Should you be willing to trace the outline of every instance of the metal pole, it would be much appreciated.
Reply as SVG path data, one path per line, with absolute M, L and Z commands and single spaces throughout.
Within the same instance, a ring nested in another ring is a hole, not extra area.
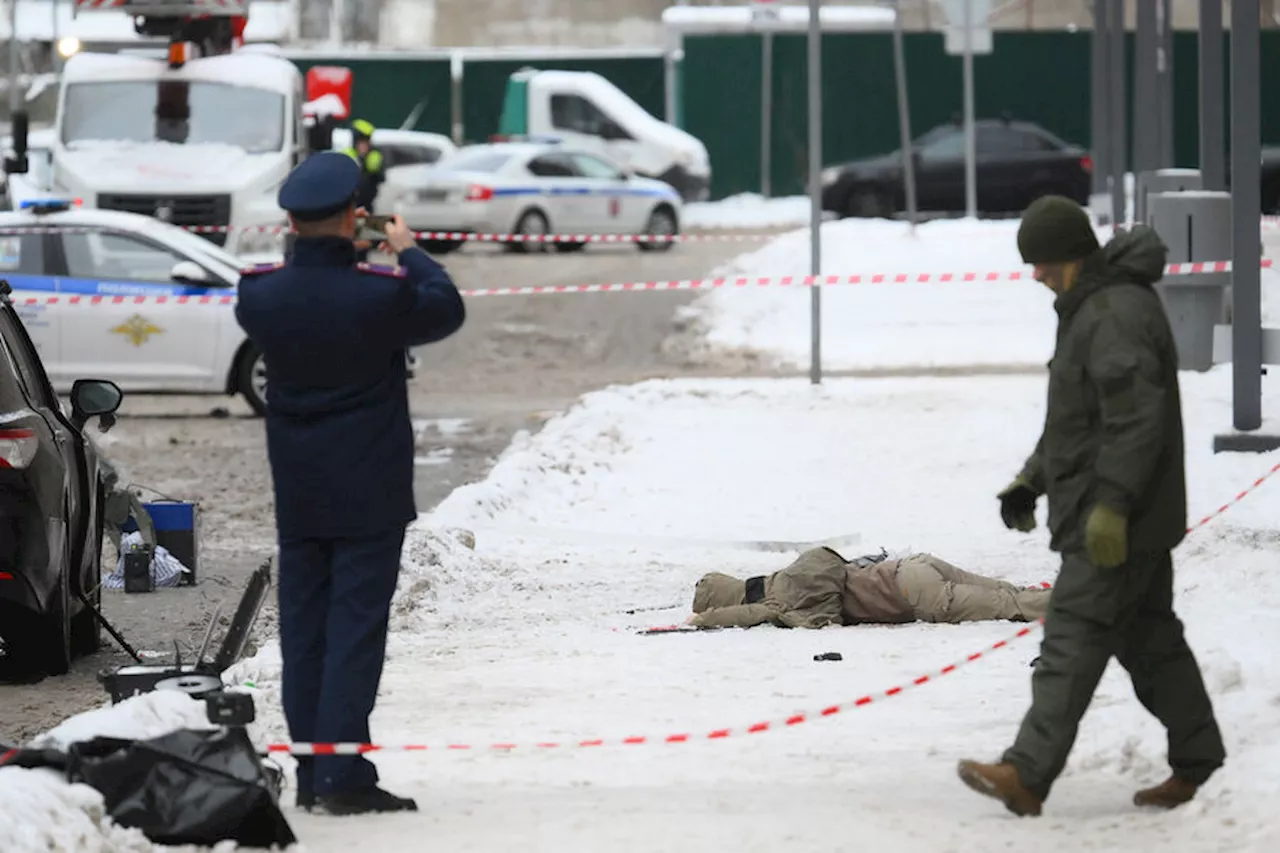
M 1126 35 L 1124 11 L 1124 0 L 1108 0 L 1109 25 L 1108 30 L 1109 42 L 1108 79 L 1110 117 L 1108 123 L 1111 136 L 1110 153 L 1110 190 L 1112 198 L 1113 223 L 1118 227 L 1127 221 L 1125 178 L 1129 159 L 1126 138 L 1127 133 L 1126 62 Z
M 1261 309 L 1260 276 L 1261 242 L 1259 237 L 1260 199 L 1260 93 L 1259 0 L 1233 0 L 1231 7 L 1231 40 L 1230 77 L 1232 236 L 1232 321 L 1233 425 L 1239 431 L 1257 430 L 1261 425 Z
M 908 219 L 914 229 L 917 219 L 917 208 L 914 167 L 914 156 L 911 134 L 903 33 L 901 15 L 901 0 L 895 0 L 894 7 L 895 15 L 893 37 L 893 45 L 901 147 L 903 162 L 904 190 Z
M 51 55 L 54 72 L 60 71 L 63 63 L 58 47 L 60 39 L 60 27 L 58 13 L 58 9 L 59 5 L 58 0 L 51 0 L 50 6 L 51 8 Z
M 455 145 L 460 147 L 465 144 L 464 110 L 463 97 L 464 59 L 460 52 L 454 50 L 450 56 L 451 88 L 451 114 L 452 138 Z
M 1172 13 L 1172 0 L 1160 0 L 1157 6 L 1159 43 L 1158 50 L 1158 65 L 1160 105 L 1159 146 L 1159 168 L 1173 168 L 1175 164 L 1174 123 L 1174 47 Z
M 1132 105 L 1133 113 L 1133 171 L 1136 177 L 1159 168 L 1159 130 L 1161 126 L 1158 63 L 1157 7 L 1162 0 L 1138 0 L 1136 14 L 1134 101 Z
M 767 198 L 771 197 L 772 132 L 773 68 L 773 34 L 765 31 L 762 35 L 761 127 L 761 159 L 760 163 L 761 185 L 761 194 Z
M 821 9 L 823 0 L 809 0 L 808 54 L 809 172 L 809 187 L 811 203 L 810 241 L 811 245 L 811 274 L 816 277 L 821 273 L 821 258 L 822 188 L 821 181 L 823 144 L 822 140 Z M 820 384 L 822 379 L 821 358 L 821 287 L 815 282 L 811 289 L 811 359 L 810 376 L 812 384 Z
M 969 218 L 977 218 L 976 167 L 976 144 L 973 69 L 972 30 L 973 21 L 972 0 L 964 0 L 963 102 L 964 116 L 966 214 Z
M 1199 8 L 1199 161 L 1203 189 L 1216 192 L 1226 189 L 1225 162 L 1225 122 L 1223 98 L 1223 15 L 1222 0 L 1201 0 Z
M 664 94 L 665 98 L 664 109 L 664 119 L 667 124 L 677 125 L 676 108 L 676 76 L 675 49 L 669 38 L 664 57 Z
M 1109 88 L 1107 84 L 1108 36 L 1109 23 L 1107 15 L 1107 4 L 1111 0 L 1093 0 L 1093 30 L 1091 36 L 1091 143 L 1094 166 L 1092 189 L 1093 194 L 1105 194 L 1107 187 L 1107 178 L 1110 172 L 1110 157 L 1108 129 L 1107 125 Z
M 330 36 L 337 45 L 341 45 L 345 44 L 345 6 L 344 0 L 331 0 Z
M 17 0 L 9 0 L 9 12 L 11 35 L 9 47 L 9 103 L 10 121 L 20 107 L 18 84 L 19 69 L 18 58 L 17 17 Z

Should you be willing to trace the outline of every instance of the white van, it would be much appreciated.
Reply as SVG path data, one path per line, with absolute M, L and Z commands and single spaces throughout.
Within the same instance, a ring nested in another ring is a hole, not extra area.
M 508 138 L 557 137 L 572 145 L 593 147 L 638 176 L 659 179 L 674 187 L 686 202 L 707 200 L 712 172 L 706 147 L 698 138 L 651 115 L 606 78 L 593 72 L 523 69 L 509 77 L 498 136 Z

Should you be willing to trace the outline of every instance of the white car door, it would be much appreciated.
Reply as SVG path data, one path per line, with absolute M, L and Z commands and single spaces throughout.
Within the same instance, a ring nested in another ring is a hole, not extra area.
M 576 152 L 570 155 L 575 166 L 590 183 L 591 191 L 593 224 L 590 230 L 596 233 L 631 233 L 639 230 L 647 214 L 647 199 L 635 196 L 629 189 L 627 176 L 618 167 L 606 160 L 588 153 Z
M 59 278 L 58 287 L 62 307 L 63 369 L 74 375 L 111 379 L 127 390 L 205 391 L 222 385 L 226 378 L 214 372 L 219 313 L 234 310 L 223 298 L 235 296 L 232 289 L 223 285 L 188 284 L 172 280 L 174 266 L 188 257 L 140 235 L 102 229 L 66 232 L 61 235 L 66 275 Z
M 59 387 L 72 378 L 62 367 L 61 348 L 62 331 L 59 316 L 61 308 L 57 299 L 57 279 L 51 272 L 49 261 L 50 245 L 57 238 L 32 231 L 23 231 L 16 229 L 0 234 L 0 277 L 8 281 L 12 289 L 15 308 L 34 343 L 51 381 Z
M 558 233 L 589 233 L 592 219 L 590 207 L 592 199 L 590 181 L 583 177 L 568 156 L 559 152 L 547 152 L 531 159 L 526 167 L 535 178 L 544 205 L 551 220 L 550 226 L 552 231 Z

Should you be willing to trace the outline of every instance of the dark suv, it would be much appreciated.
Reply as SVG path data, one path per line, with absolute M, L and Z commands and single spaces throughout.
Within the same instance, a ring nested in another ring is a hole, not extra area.
M 101 430 L 110 429 L 123 395 L 114 383 L 98 380 L 77 380 L 71 392 L 72 414 L 68 417 L 50 383 L 32 341 L 12 305 L 9 283 L 0 279 L 0 644 L 0 680 L 23 680 L 67 673 L 74 657 L 94 653 L 100 644 L 100 626 L 91 606 L 101 601 L 101 553 L 104 529 L 104 485 L 97 451 L 83 430 L 88 419 L 99 415 Z

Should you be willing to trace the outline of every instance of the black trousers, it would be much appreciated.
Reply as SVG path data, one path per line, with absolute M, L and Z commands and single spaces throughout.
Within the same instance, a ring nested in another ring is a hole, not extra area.
M 370 742 L 369 717 L 374 707 L 384 663 L 390 605 L 398 577 L 404 528 L 366 538 L 285 540 L 280 543 L 279 584 L 279 620 L 283 665 L 282 699 L 291 739 L 295 742 Z M 363 756 L 300 757 L 298 775 L 298 789 L 324 795 L 362 790 L 374 786 L 379 778 L 375 766 Z

